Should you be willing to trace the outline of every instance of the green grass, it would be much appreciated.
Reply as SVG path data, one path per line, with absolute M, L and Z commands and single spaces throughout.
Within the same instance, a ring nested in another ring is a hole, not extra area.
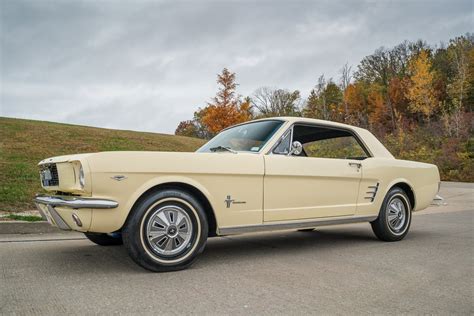
M 134 151 L 193 151 L 203 144 L 202 140 L 186 137 L 162 134 L 115 130 L 49 122 L 17 119 L 0 117 L 0 211 L 21 211 L 33 209 L 32 199 L 36 192 L 41 191 L 37 166 L 38 162 L 44 158 L 69 154 L 109 151 L 129 150 Z
M 4 217 L 6 218 L 19 221 L 25 221 L 32 222 L 43 221 L 42 217 L 31 215 L 24 215 L 8 214 L 8 215 Z

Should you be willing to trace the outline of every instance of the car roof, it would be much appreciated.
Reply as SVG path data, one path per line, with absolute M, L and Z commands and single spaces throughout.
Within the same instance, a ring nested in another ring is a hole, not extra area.
M 329 126 L 345 128 L 354 129 L 364 129 L 359 127 L 342 123 L 326 120 L 317 119 L 301 117 L 283 116 L 279 117 L 270 117 L 248 121 L 251 122 L 269 120 L 283 120 L 292 123 L 298 122 L 299 123 L 304 123 L 317 124 Z

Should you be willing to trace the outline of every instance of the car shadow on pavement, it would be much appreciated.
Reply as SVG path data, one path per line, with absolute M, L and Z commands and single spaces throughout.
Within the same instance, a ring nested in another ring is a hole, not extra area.
M 362 245 L 377 242 L 377 240 L 370 231 L 359 230 L 349 231 L 347 230 L 323 231 L 316 230 L 311 232 L 306 232 L 292 231 L 236 236 L 209 238 L 205 252 L 201 260 L 205 261 L 207 256 L 212 257 L 228 257 L 229 259 L 238 260 L 247 256 L 260 256 L 264 258 L 266 255 L 287 254 L 291 253 L 293 255 L 303 254 L 308 251 L 313 252 L 323 252 L 330 248 L 339 247 L 351 247 L 355 245 Z
M 414 231 L 409 233 L 403 241 L 391 243 L 383 242 L 376 238 L 369 226 L 362 224 L 351 227 L 324 227 L 311 232 L 304 232 L 292 231 L 236 236 L 209 238 L 206 248 L 195 266 L 197 268 L 214 265 L 233 263 L 242 264 L 249 260 L 257 258 L 261 261 L 267 260 L 273 260 L 277 257 L 288 256 L 305 258 L 309 255 L 321 258 L 327 254 L 335 251 L 341 253 L 356 248 L 366 252 L 379 251 L 384 251 L 388 247 L 404 247 L 404 243 L 415 241 L 419 242 L 423 239 L 431 239 L 435 233 L 428 231 Z
M 342 253 L 345 249 L 357 247 L 364 248 L 384 247 L 387 243 L 381 242 L 374 236 L 370 228 L 366 226 L 359 226 L 348 228 L 323 228 L 310 232 L 289 231 L 209 238 L 206 248 L 197 261 L 191 268 L 192 270 L 214 268 L 224 264 L 244 264 L 248 262 L 257 260 L 261 262 L 272 260 L 279 256 L 291 256 L 296 258 L 300 256 L 323 256 L 327 253 L 335 250 Z M 86 240 L 71 242 L 64 242 L 57 248 L 45 248 L 40 260 L 47 260 L 49 268 L 60 269 L 67 267 L 67 273 L 101 273 L 110 274 L 126 272 L 148 273 L 146 271 L 134 263 L 123 246 L 104 247 L 95 245 Z M 417 235 L 424 235 L 419 231 Z

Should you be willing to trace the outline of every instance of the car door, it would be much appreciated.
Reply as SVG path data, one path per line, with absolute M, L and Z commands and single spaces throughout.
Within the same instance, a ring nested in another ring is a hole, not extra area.
M 265 158 L 264 193 L 264 222 L 310 219 L 314 218 L 351 215 L 355 214 L 361 175 L 361 160 L 368 157 L 368 153 L 357 140 L 355 135 L 350 131 L 321 126 L 295 124 L 282 138 L 279 144 Z M 294 141 L 299 141 L 303 146 L 303 151 L 299 156 L 287 155 Z

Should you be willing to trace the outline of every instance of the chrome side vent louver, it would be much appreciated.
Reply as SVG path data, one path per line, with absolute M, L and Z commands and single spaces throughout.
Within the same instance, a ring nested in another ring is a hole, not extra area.
M 379 185 L 378 181 L 377 184 L 372 186 L 368 186 L 368 191 L 366 193 L 365 199 L 367 199 L 371 201 L 369 202 L 373 202 L 377 194 L 379 186 Z

